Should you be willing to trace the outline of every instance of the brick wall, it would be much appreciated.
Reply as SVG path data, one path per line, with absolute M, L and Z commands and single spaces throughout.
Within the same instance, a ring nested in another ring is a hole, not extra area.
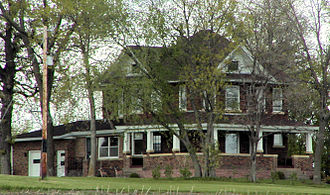
M 191 173 L 194 173 L 193 166 L 190 158 L 188 154 L 184 153 L 171 153 L 167 154 L 152 154 L 144 155 L 143 164 L 143 169 L 139 172 L 140 176 L 145 177 L 151 177 L 152 170 L 158 166 L 160 167 L 162 175 L 166 166 L 169 165 L 173 168 L 174 177 L 181 176 L 179 172 L 180 168 L 186 167 L 190 169 Z M 219 166 L 216 170 L 216 176 L 221 177 L 227 177 L 236 178 L 247 177 L 249 174 L 249 161 L 250 157 L 249 154 L 238 154 L 236 155 L 222 154 L 219 160 Z M 270 178 L 271 172 L 277 168 L 277 155 L 257 155 L 257 178 Z M 124 163 L 125 168 L 129 168 L 127 163 Z M 198 156 L 202 161 L 202 154 Z
M 292 155 L 292 163 L 294 168 L 298 168 L 301 169 L 303 175 L 304 175 L 310 178 L 313 176 L 313 155 Z

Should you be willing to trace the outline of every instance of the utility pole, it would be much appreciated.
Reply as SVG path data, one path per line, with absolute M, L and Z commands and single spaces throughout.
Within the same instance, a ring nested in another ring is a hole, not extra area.
M 47 76 L 48 72 L 47 61 L 47 27 L 48 26 L 44 25 L 43 40 L 43 78 L 42 82 L 43 80 L 42 110 L 42 123 L 43 121 L 42 130 L 42 142 L 41 151 L 42 149 L 41 158 L 41 172 L 40 172 L 42 181 L 47 175 L 47 136 L 48 116 L 48 101 L 47 84 L 47 80 L 48 80 Z

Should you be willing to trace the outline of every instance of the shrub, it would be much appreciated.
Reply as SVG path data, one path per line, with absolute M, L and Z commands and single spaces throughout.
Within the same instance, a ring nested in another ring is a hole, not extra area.
M 296 174 L 295 172 L 291 174 L 290 177 L 290 183 L 293 184 L 294 184 L 294 181 L 297 181 L 297 172 Z
M 185 167 L 185 168 L 180 169 L 180 173 L 182 177 L 186 179 L 191 177 L 192 174 L 189 169 Z
M 283 172 L 279 171 L 277 171 L 278 177 L 280 180 L 284 180 L 285 178 L 285 176 Z
M 161 174 L 160 171 L 160 167 L 158 166 L 152 170 L 152 177 L 155 179 L 159 179 Z
M 128 176 L 131 178 L 140 178 L 139 174 L 135 173 L 132 173 Z
M 171 165 L 167 165 L 165 168 L 165 169 L 164 173 L 167 178 L 171 178 L 173 173 L 173 167 Z
M 326 176 L 325 178 L 325 182 L 328 184 L 330 184 L 330 176 Z
M 271 178 L 273 183 L 277 180 L 279 179 L 277 172 L 271 172 Z

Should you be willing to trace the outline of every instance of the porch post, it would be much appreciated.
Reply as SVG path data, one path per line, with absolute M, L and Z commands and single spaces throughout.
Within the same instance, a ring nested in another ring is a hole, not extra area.
M 177 136 L 173 135 L 173 143 L 172 152 L 180 152 L 180 140 Z M 176 132 L 179 134 L 179 131 Z
M 213 138 L 216 149 L 220 148 L 219 147 L 218 138 L 218 130 L 216 129 L 215 128 L 213 134 L 214 132 L 214 138 Z
M 147 132 L 147 148 L 146 152 L 148 153 L 152 153 L 154 152 L 153 147 L 153 134 L 150 130 L 148 131 Z
M 311 133 L 306 133 L 306 153 L 308 154 L 312 154 L 313 153 L 312 144 L 312 137 Z
M 257 152 L 259 153 L 263 153 L 264 152 L 263 147 L 263 138 L 262 137 L 263 133 L 261 129 L 259 132 L 259 137 L 260 139 L 257 145 Z
M 130 134 L 126 132 L 124 134 L 123 152 L 125 154 L 131 153 L 130 152 Z

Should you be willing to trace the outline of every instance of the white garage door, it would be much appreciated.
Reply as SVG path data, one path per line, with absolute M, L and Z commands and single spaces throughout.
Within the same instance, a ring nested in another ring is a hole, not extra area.
M 29 160 L 28 175 L 31 176 L 40 176 L 40 168 L 41 154 L 40 150 L 31 150 L 33 151 L 29 151 Z

